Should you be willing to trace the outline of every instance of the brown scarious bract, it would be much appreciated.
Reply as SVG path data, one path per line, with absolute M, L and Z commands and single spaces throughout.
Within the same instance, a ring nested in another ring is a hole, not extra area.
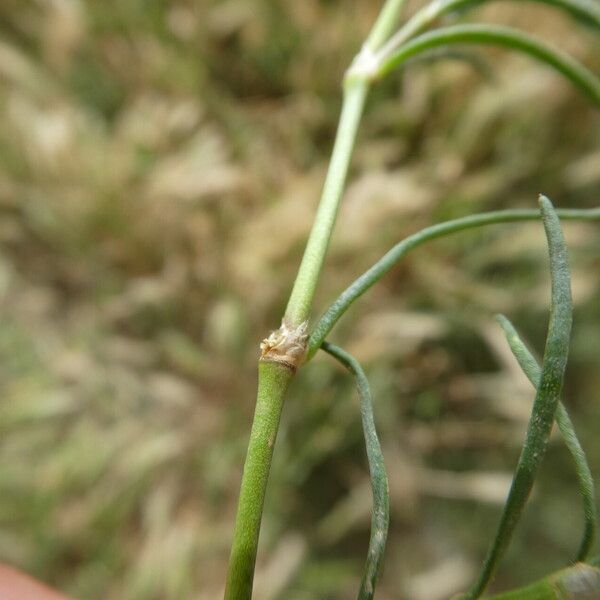
M 308 335 L 307 332 L 307 320 L 296 327 L 291 326 L 283 319 L 280 329 L 274 331 L 266 338 L 261 342 L 260 347 L 261 353 L 260 360 L 281 363 L 295 370 L 301 365 L 306 355 Z

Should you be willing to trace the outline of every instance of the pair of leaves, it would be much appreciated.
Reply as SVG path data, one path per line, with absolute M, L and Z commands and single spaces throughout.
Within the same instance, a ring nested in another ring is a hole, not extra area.
M 427 56 L 444 57 L 439 51 L 458 44 L 479 44 L 500 46 L 526 54 L 555 69 L 569 80 L 595 104 L 600 106 L 600 81 L 592 72 L 571 57 L 540 40 L 514 28 L 490 25 L 467 24 L 440 28 L 420 34 L 444 14 L 467 9 L 475 5 L 483 4 L 486 0 L 434 0 L 418 12 L 401 28 L 376 50 L 370 59 L 369 79 L 379 79 L 414 57 Z M 564 10 L 592 29 L 600 30 L 600 5 L 593 0 L 534 0 L 541 3 Z M 455 57 L 455 53 L 449 53 L 449 57 Z
M 593 541 L 595 530 L 595 505 L 593 480 L 587 461 L 565 407 L 559 402 L 567 359 L 572 317 L 569 268 L 558 214 L 567 219 L 600 219 L 600 210 L 555 211 L 548 198 L 540 197 L 540 210 L 548 242 L 552 284 L 550 320 L 542 368 L 538 365 L 506 317 L 498 317 L 514 355 L 537 391 L 524 445 L 514 474 L 513 481 L 495 538 L 478 579 L 472 589 L 464 596 L 464 600 L 472 600 L 479 597 L 489 582 L 508 544 L 524 508 L 545 451 L 555 416 L 561 433 L 574 461 L 584 505 L 585 528 L 577 559 L 585 560 Z M 365 573 L 359 594 L 359 600 L 373 598 L 375 580 L 384 549 L 389 515 L 389 498 L 384 463 L 374 424 L 372 402 L 367 379 L 358 362 L 343 350 L 324 341 L 327 334 L 350 304 L 386 273 L 409 251 L 427 241 L 462 230 L 488 224 L 539 218 L 538 211 L 499 211 L 492 213 L 472 216 L 429 227 L 399 243 L 368 271 L 354 282 L 327 311 L 311 335 L 310 348 L 315 350 L 320 347 L 340 361 L 355 377 L 361 403 L 361 412 L 373 493 L 372 529 Z M 546 586 L 550 594 L 556 587 L 545 580 L 538 585 Z M 540 596 L 540 600 L 550 599 L 554 596 Z

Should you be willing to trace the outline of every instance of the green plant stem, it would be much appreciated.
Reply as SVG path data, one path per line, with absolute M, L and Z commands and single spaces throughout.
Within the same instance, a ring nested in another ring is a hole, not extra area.
M 378 17 L 370 32 L 366 42 L 366 46 L 373 51 L 379 49 L 388 39 L 398 21 L 406 0 L 388 0 L 380 12 Z
M 593 73 L 569 56 L 527 34 L 509 27 L 489 25 L 457 25 L 434 30 L 421 35 L 409 41 L 379 63 L 377 71 L 372 75 L 376 78 L 382 77 L 409 59 L 423 52 L 440 47 L 459 43 L 464 44 L 488 44 L 502 46 L 525 53 L 550 66 L 563 75 L 592 100 L 596 104 L 600 105 L 600 81 Z
M 474 585 L 464 596 L 463 600 L 474 600 L 482 594 L 493 576 L 499 561 L 504 554 L 524 508 L 545 452 L 561 393 L 567 360 L 572 320 L 572 306 L 569 269 L 566 250 L 558 216 L 547 198 L 540 196 L 540 206 L 549 249 L 551 280 L 551 310 L 541 375 L 523 447 L 514 473 L 513 480 L 494 540 L 484 562 L 480 575 Z
M 360 401 L 362 424 L 369 467 L 373 499 L 370 540 L 365 570 L 358 596 L 358 600 L 369 600 L 373 598 L 377 576 L 380 568 L 386 544 L 389 521 L 389 497 L 388 480 L 382 451 L 377 434 L 374 420 L 372 396 L 367 378 L 360 364 L 355 358 L 342 349 L 325 341 L 321 348 L 338 360 L 355 378 Z
M 337 214 L 347 175 L 350 159 L 368 91 L 369 85 L 366 81 L 354 80 L 345 87 L 343 105 L 330 164 L 318 209 L 315 219 L 285 313 L 286 320 L 293 326 L 298 326 L 309 317 L 316 286 L 322 267 Z
M 413 15 L 380 49 L 377 53 L 377 58 L 381 62 L 409 40 L 429 27 L 444 14 L 483 4 L 486 0 L 438 0 L 430 3 Z M 532 0 L 537 2 L 563 9 L 587 24 L 600 28 L 600 7 L 597 2 L 586 0 Z
M 536 210 L 515 209 L 496 211 L 473 215 L 441 223 L 425 228 L 401 241 L 392 248 L 376 263 L 347 287 L 323 314 L 313 329 L 309 341 L 307 360 L 311 358 L 319 348 L 337 322 L 353 303 L 385 275 L 403 258 L 411 251 L 429 241 L 465 230 L 487 225 L 524 221 L 540 220 L 540 212 Z M 562 220 L 600 220 L 600 208 L 593 209 L 557 209 L 557 213 Z
M 225 600 L 249 600 L 251 596 L 262 511 L 272 455 L 285 393 L 295 371 L 282 363 L 259 362 L 259 379 L 256 408 L 243 475 L 226 585 Z M 346 179 L 357 132 L 370 86 L 368 79 L 346 77 L 343 104 L 332 155 L 321 198 L 315 219 L 284 316 L 284 322 L 289 329 L 299 328 L 309 317 L 314 294 L 336 218 Z M 403 0 L 387 0 L 365 45 L 369 52 L 374 52 L 392 32 L 403 4 Z
M 309 318 L 315 290 L 332 233 L 345 184 L 356 136 L 371 82 L 365 77 L 351 76 L 352 66 L 345 77 L 343 104 L 331 158 L 316 216 L 309 237 L 297 276 L 293 286 L 284 317 L 291 326 L 298 326 Z M 353 61 L 353 66 L 365 58 L 375 53 L 394 31 L 405 0 L 387 0 L 381 10 L 361 51 Z
M 584 519 L 584 531 L 578 552 L 576 556 L 576 561 L 584 561 L 588 556 L 594 540 L 596 528 L 596 511 L 594 481 L 585 453 L 577 437 L 574 427 L 567 410 L 561 401 L 557 405 L 556 417 L 557 425 L 574 462 L 579 484 L 580 493 L 583 501 Z M 541 369 L 535 358 L 521 339 L 518 333 L 510 321 L 504 315 L 497 315 L 496 319 L 502 328 L 512 352 L 523 371 L 537 391 L 541 375 Z
M 251 598 L 254 572 L 263 506 L 272 456 L 279 424 L 285 392 L 294 373 L 288 366 L 273 362 L 259 361 L 258 391 L 254 418 L 243 473 L 225 593 L 225 600 L 246 600 Z

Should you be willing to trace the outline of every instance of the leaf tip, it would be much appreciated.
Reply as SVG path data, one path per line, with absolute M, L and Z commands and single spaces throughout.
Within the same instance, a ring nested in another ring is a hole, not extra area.
M 553 209 L 554 207 L 552 203 L 548 197 L 543 194 L 539 194 L 538 198 L 538 202 L 540 206 L 542 213 L 546 212 Z
M 507 321 L 508 320 L 506 316 L 503 314 L 499 313 L 495 315 L 494 316 L 495 321 L 501 325 Z

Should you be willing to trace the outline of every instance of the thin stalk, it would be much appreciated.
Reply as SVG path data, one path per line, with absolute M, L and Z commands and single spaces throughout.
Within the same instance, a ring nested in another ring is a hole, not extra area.
M 377 434 L 374 419 L 372 397 L 368 380 L 361 366 L 355 358 L 342 349 L 325 341 L 321 348 L 334 357 L 354 376 L 360 400 L 361 417 L 370 474 L 373 499 L 370 539 L 365 569 L 358 596 L 358 600 L 369 600 L 373 598 L 377 576 L 380 568 L 386 544 L 389 521 L 389 495 L 388 480 L 382 451 Z
M 486 0 L 437 0 L 430 3 L 413 15 L 380 49 L 377 53 L 377 61 L 382 62 L 410 39 L 427 29 L 444 14 L 482 4 Z M 589 25 L 600 28 L 600 7 L 597 2 L 586 0 L 532 0 L 566 10 L 574 16 Z
M 405 4 L 405 0 L 389 0 L 381 10 L 377 19 L 371 30 L 366 42 L 366 46 L 373 51 L 378 50 L 387 40 L 392 32 L 398 21 Z
M 285 393 L 294 373 L 293 369 L 285 365 L 275 362 L 260 361 L 258 369 L 259 374 L 257 399 L 254 417 L 242 479 L 225 592 L 224 600 L 243 600 L 251 598 L 254 572 L 263 506 L 273 451 L 277 434 Z
M 361 72 L 363 63 L 370 64 L 374 54 L 393 32 L 404 4 L 404 0 L 387 0 L 384 5 L 360 53 L 355 58 L 345 77 L 343 104 L 332 155 L 317 212 L 296 279 L 294 283 L 285 313 L 284 320 L 291 326 L 298 326 L 309 318 L 315 291 L 334 226 L 347 175 L 358 128 L 371 83 L 368 78 L 361 75 L 356 76 L 355 71 Z
M 537 220 L 541 218 L 538 210 L 514 209 L 497 211 L 473 215 L 441 223 L 425 228 L 401 241 L 388 251 L 384 256 L 346 288 L 324 313 L 315 326 L 310 336 L 307 360 L 314 355 L 335 325 L 352 304 L 385 275 L 403 258 L 412 250 L 432 240 L 480 226 L 513 222 Z M 556 209 L 557 213 L 562 220 L 600 220 L 600 208 L 592 209 Z
M 335 222 L 347 175 L 350 160 L 369 87 L 368 82 L 355 79 L 345 87 L 343 105 L 332 155 L 321 198 L 315 219 L 285 313 L 285 320 L 292 326 L 297 326 L 307 320 L 309 316 L 316 287 Z
M 421 35 L 409 41 L 381 61 L 372 76 L 376 78 L 382 77 L 414 56 L 431 49 L 454 44 L 484 44 L 501 46 L 527 54 L 555 69 L 569 80 L 596 104 L 600 105 L 600 81 L 592 72 L 568 55 L 527 34 L 509 27 L 489 25 L 457 25 L 434 30 Z
M 558 217 L 549 200 L 542 196 L 539 201 L 549 249 L 551 280 L 551 310 L 541 375 L 523 447 L 514 473 L 513 480 L 494 540 L 484 562 L 480 575 L 471 589 L 464 595 L 463 600 L 474 600 L 481 595 L 494 575 L 499 561 L 505 552 L 525 506 L 547 446 L 561 393 L 567 360 L 572 320 L 572 305 L 569 268 L 566 249 Z
M 576 561 L 584 561 L 588 556 L 594 540 L 596 528 L 596 511 L 594 481 L 585 453 L 577 437 L 574 427 L 567 410 L 562 402 L 558 402 L 556 417 L 557 424 L 562 437 L 572 457 L 579 483 L 579 488 L 583 503 L 584 517 L 584 531 L 578 552 L 576 556 Z M 521 339 L 518 333 L 510 321 L 504 315 L 498 315 L 496 319 L 502 328 L 512 352 L 523 371 L 536 390 L 539 386 L 541 374 L 541 369 L 535 358 Z

